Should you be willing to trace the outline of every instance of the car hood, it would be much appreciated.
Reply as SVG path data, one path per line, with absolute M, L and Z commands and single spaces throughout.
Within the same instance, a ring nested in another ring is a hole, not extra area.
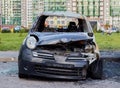
M 36 32 L 38 33 L 34 33 L 34 35 L 38 37 L 38 41 L 37 45 L 48 45 L 60 43 L 65 43 L 77 41 L 84 40 L 93 40 L 93 37 L 88 36 L 88 33 L 77 32 L 67 33 L 63 33 L 65 32 L 61 33 L 60 32 L 58 33 L 53 32 L 49 33 L 42 33 L 44 32 L 40 33 Z

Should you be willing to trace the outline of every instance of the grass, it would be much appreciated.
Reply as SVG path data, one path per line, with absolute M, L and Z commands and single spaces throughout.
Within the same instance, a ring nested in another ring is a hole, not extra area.
M 28 33 L 21 33 L 23 34 L 19 33 L 0 33 L 0 51 L 5 51 L 10 50 L 14 51 L 12 50 L 16 51 L 14 50 L 19 50 L 20 47 L 23 41 L 27 34 Z M 101 51 L 102 50 L 120 50 L 120 33 L 113 33 L 112 35 L 108 35 L 106 34 L 102 35 L 102 33 L 95 33 L 96 41 Z
M 19 33 L 0 33 L 0 51 L 14 50 L 19 50 L 20 47 L 24 39 L 27 34 L 28 33 L 21 33 L 23 34 Z
M 98 45 L 100 50 L 120 50 L 120 33 L 113 33 L 110 35 L 104 34 L 104 35 L 101 33 L 95 33 L 96 41 Z

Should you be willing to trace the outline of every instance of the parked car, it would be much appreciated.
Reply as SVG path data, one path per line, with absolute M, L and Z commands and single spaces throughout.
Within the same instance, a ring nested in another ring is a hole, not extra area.
M 111 30 L 113 32 L 120 32 L 120 28 L 118 27 L 112 27 Z
M 14 32 L 20 32 L 21 28 L 21 26 L 17 26 L 14 28 Z
M 23 43 L 19 52 L 18 61 L 19 72 L 18 74 L 20 78 L 28 77 L 33 76 L 63 79 L 76 79 L 74 80 L 84 79 L 88 76 L 92 78 L 102 78 L 102 61 L 99 57 L 99 50 L 97 44 L 96 44 L 94 35 L 90 24 L 86 19 L 86 17 L 80 14 L 71 12 L 61 12 L 57 11 L 55 12 L 49 11 L 47 12 L 43 12 L 37 19 L 33 25 Z M 60 28 L 56 28 L 57 23 L 53 29 L 53 23 L 52 25 L 52 29 L 49 23 L 46 29 L 45 25 L 44 25 L 46 20 L 48 21 L 51 17 L 56 17 L 56 21 L 57 20 L 61 17 L 69 19 L 67 20 L 68 28 L 66 29 L 65 27 L 65 29 L 61 27 Z
M 10 33 L 11 31 L 9 27 L 3 27 L 1 30 L 2 33 Z

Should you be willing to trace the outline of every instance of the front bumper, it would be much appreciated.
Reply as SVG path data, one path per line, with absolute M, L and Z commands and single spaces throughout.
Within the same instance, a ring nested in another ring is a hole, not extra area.
M 71 61 L 73 60 L 67 61 L 60 61 L 59 63 L 59 61 L 43 59 L 34 57 L 32 56 L 32 52 L 26 49 L 27 50 L 20 51 L 19 57 L 18 61 L 19 73 L 20 74 L 31 76 L 31 75 L 34 76 L 44 77 L 51 78 L 67 79 L 73 79 L 77 80 L 81 79 L 85 79 L 86 77 L 87 71 L 86 73 L 89 63 L 89 61 L 83 60 Z
M 78 62 L 81 63 L 83 64 L 84 63 L 84 66 L 80 66 L 82 65 L 76 67 L 74 66 L 78 63 L 74 64 L 76 63 L 72 64 L 63 64 L 52 62 L 46 62 L 42 63 L 38 62 L 34 62 L 22 60 L 23 61 L 19 61 L 19 74 L 22 74 L 30 76 L 32 75 L 33 76 L 45 77 L 49 78 L 53 78 L 66 79 L 84 79 L 86 78 L 86 74 L 85 71 L 88 66 L 88 63 L 87 62 Z

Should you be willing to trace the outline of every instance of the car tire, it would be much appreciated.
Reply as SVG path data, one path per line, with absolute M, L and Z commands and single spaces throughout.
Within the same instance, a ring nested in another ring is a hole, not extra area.
M 94 79 L 102 79 L 103 77 L 103 60 L 99 59 L 101 60 L 96 60 L 89 66 L 88 71 L 88 76 Z

